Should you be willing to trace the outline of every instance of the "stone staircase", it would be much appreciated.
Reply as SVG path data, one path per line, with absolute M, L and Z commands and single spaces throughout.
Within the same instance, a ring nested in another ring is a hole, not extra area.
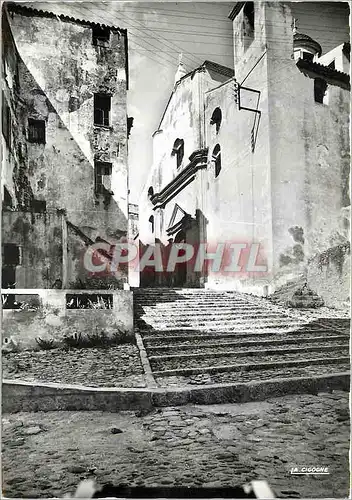
M 195 289 L 136 289 L 134 293 L 135 328 L 141 336 L 153 376 L 159 386 L 182 386 L 242 382 L 280 378 L 303 377 L 345 372 L 349 370 L 349 319 L 318 319 L 293 312 L 259 298 L 231 291 L 227 292 Z

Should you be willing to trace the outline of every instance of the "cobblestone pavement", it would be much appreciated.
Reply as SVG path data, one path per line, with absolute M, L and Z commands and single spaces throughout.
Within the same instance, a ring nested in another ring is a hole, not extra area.
M 6 497 L 29 498 L 45 498 L 72 493 L 80 479 L 94 475 L 100 485 L 110 481 L 117 484 L 156 486 L 169 485 L 216 486 L 235 486 L 252 479 L 266 478 L 279 498 L 344 498 L 348 492 L 348 460 L 349 436 L 348 393 L 336 391 L 330 394 L 288 396 L 255 403 L 164 408 L 148 414 L 129 412 L 116 413 L 90 412 L 75 412 L 23 413 L 3 415 L 3 490 Z M 330 475 L 296 476 L 289 474 L 293 466 L 329 466 Z
M 144 373 L 140 360 L 139 351 L 136 346 L 126 344 L 117 347 L 76 349 L 66 351 L 59 349 L 36 351 L 24 351 L 17 353 L 9 353 L 2 357 L 3 378 L 42 382 L 51 382 L 82 385 L 94 387 L 100 386 L 119 387 L 145 387 Z

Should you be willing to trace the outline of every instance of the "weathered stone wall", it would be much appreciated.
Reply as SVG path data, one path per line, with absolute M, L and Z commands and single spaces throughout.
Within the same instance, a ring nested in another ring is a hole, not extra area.
M 350 310 L 350 269 L 351 265 L 350 250 L 350 242 L 342 244 L 329 248 L 323 252 L 317 254 L 308 261 L 308 271 L 307 280 L 310 287 L 317 292 L 319 296 L 323 298 L 326 306 L 340 308 Z
M 53 212 L 43 213 L 17 212 L 17 211 L 9 212 L 3 211 L 2 216 L 2 244 L 15 244 L 20 248 L 21 260 L 20 264 L 16 268 L 16 288 L 50 288 L 54 286 L 55 280 L 63 280 L 62 265 L 62 215 Z
M 268 70 L 270 134 L 271 189 L 273 220 L 273 255 L 275 278 L 275 287 L 299 276 L 310 268 L 309 259 L 325 250 L 347 241 L 346 230 L 340 227 L 341 214 L 350 203 L 348 190 L 349 174 L 349 91 L 337 86 L 328 85 L 328 105 L 314 102 L 314 79 L 304 76 L 298 69 L 292 57 L 292 32 L 290 24 L 292 13 L 288 5 L 282 6 L 271 4 L 266 6 L 268 46 L 273 48 L 268 50 Z M 342 291 L 341 300 L 346 300 L 346 294 Z M 338 281 L 342 277 L 334 276 Z M 282 41 L 276 44 L 278 38 Z
M 100 295 L 112 294 L 112 309 L 66 309 L 66 294 L 80 295 L 93 293 L 88 291 L 68 290 L 52 290 L 36 289 L 34 290 L 16 291 L 16 301 L 27 303 L 30 298 L 29 293 L 37 294 L 39 298 L 39 306 L 33 307 L 29 306 L 23 309 L 3 309 L 2 330 L 3 337 L 12 338 L 18 345 L 18 349 L 35 349 L 40 348 L 35 338 L 48 339 L 54 339 L 56 344 L 61 345 L 64 334 L 72 335 L 76 333 L 81 333 L 82 337 L 103 331 L 111 336 L 119 331 L 133 335 L 133 305 L 132 292 L 122 290 L 102 291 L 94 291 Z
M 47 120 L 47 145 L 28 145 L 28 163 L 33 169 L 35 189 L 48 198 L 48 203 L 68 210 L 70 221 L 81 226 L 94 227 L 111 237 L 127 234 L 127 143 L 125 35 L 119 32 L 111 32 L 111 40 L 109 49 L 92 45 L 92 28 L 72 22 L 65 22 L 52 18 L 21 15 L 14 13 L 11 20 L 11 26 L 17 46 L 25 67 L 20 87 L 28 115 Z M 111 188 L 114 194 L 110 200 L 104 200 L 102 196 L 94 197 L 94 160 L 112 162 Z M 111 94 L 111 127 L 93 126 L 93 94 L 98 92 Z M 75 99 L 75 107 L 69 106 L 70 99 Z M 47 172 L 48 164 L 52 170 Z
M 126 104 L 127 78 L 126 31 L 115 29 L 111 31 L 109 48 L 92 45 L 92 27 L 87 24 L 38 15 L 26 10 L 17 12 L 10 13 L 10 27 L 6 25 L 6 45 L 3 50 L 6 70 L 6 98 L 11 107 L 12 135 L 11 147 L 6 149 L 3 161 L 3 181 L 13 200 L 13 209 L 27 212 L 35 210 L 32 204 L 34 199 L 46 202 L 47 219 L 55 216 L 57 209 L 64 209 L 68 223 L 79 230 L 68 232 L 68 249 L 64 285 L 82 280 L 87 274 L 82 267 L 82 257 L 87 245 L 100 237 L 112 245 L 127 235 L 128 228 L 127 153 L 127 127 Z M 94 160 L 112 162 L 111 189 L 112 195 L 95 193 Z M 110 126 L 94 126 L 94 93 L 105 93 L 111 95 Z M 28 118 L 45 120 L 45 145 L 28 142 Z M 29 276 L 39 271 L 40 265 L 37 261 L 30 262 L 30 253 L 24 246 L 23 251 L 28 257 L 22 263 L 29 266 L 25 272 L 28 279 L 19 286 L 49 286 L 36 280 L 31 283 Z M 51 259 L 62 267 L 62 259 L 57 260 L 56 252 L 50 253 L 50 246 L 39 238 L 36 243 L 39 249 L 47 248 L 46 260 Z M 119 281 L 127 281 L 125 274 Z M 7 234 L 5 243 L 11 243 Z

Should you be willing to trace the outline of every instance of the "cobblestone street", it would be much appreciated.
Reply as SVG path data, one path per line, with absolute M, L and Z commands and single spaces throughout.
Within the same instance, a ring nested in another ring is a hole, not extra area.
M 348 393 L 336 391 L 330 394 L 288 396 L 264 402 L 210 406 L 189 406 L 159 409 L 146 415 L 136 412 L 111 413 L 95 412 L 76 412 L 20 413 L 3 416 L 3 492 L 7 497 L 44 498 L 72 493 L 81 478 L 95 476 L 99 485 L 106 483 L 154 486 L 171 485 L 208 486 L 236 486 L 252 479 L 266 479 L 279 498 L 343 498 L 348 494 L 348 460 L 349 436 Z M 296 476 L 289 474 L 293 466 L 329 466 L 330 475 Z

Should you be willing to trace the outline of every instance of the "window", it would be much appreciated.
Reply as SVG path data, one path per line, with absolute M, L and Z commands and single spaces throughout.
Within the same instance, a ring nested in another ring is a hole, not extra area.
M 110 29 L 101 26 L 97 26 L 92 29 L 92 35 L 93 45 L 103 47 L 108 47 L 109 45 L 110 33 Z
M 244 8 L 243 12 L 244 16 L 244 35 L 249 37 L 254 38 L 254 2 L 246 2 Z
M 152 197 L 154 194 L 154 190 L 152 186 L 150 186 L 148 190 L 148 197 Z
M 313 62 L 314 54 L 307 52 L 303 51 L 302 56 L 303 60 L 311 62 Z
M 217 144 L 214 148 L 212 155 L 212 159 L 214 163 L 215 167 L 215 178 L 219 176 L 221 169 L 221 150 L 219 144 Z
M 73 112 L 79 109 L 80 104 L 79 103 L 79 98 L 74 96 L 70 96 L 69 99 L 68 108 L 69 112 Z
M 32 212 L 37 213 L 42 213 L 46 212 L 46 201 L 33 199 L 31 205 Z
M 11 114 L 10 109 L 5 98 L 4 93 L 2 93 L 2 132 L 7 145 L 10 149 L 11 145 Z
M 12 244 L 4 244 L 3 247 L 3 253 L 2 257 L 3 261 L 3 265 L 8 266 L 16 266 L 21 264 L 21 255 L 20 248 L 18 245 Z
M 107 162 L 103 162 L 95 161 L 95 192 L 103 194 L 109 192 L 111 193 L 111 184 L 112 164 Z
M 109 126 L 110 124 L 111 96 L 104 94 L 94 94 L 94 124 L 96 125 Z
M 210 123 L 212 125 L 216 124 L 216 132 L 218 132 L 219 131 L 222 119 L 222 113 L 220 108 L 218 106 L 213 112 Z
M 184 140 L 178 138 L 174 143 L 172 151 L 172 156 L 176 156 L 176 161 L 177 167 L 178 169 L 181 165 L 183 160 L 184 154 Z
M 327 82 L 324 80 L 320 78 L 315 78 L 314 81 L 314 96 L 315 102 L 319 103 L 323 103 L 327 88 Z
M 154 233 L 154 217 L 152 214 L 149 218 L 150 228 L 152 233 Z
M 46 140 L 45 131 L 45 121 L 43 120 L 37 120 L 29 118 L 28 121 L 28 141 L 32 143 L 45 144 Z

